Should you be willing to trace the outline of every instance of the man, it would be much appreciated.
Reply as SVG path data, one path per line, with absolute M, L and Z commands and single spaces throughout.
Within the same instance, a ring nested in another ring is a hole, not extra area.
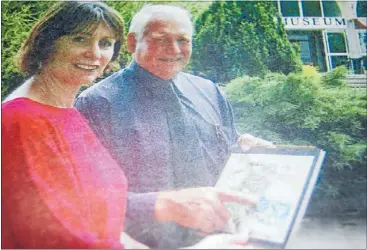
M 144 7 L 133 17 L 127 39 L 127 47 L 134 60 L 127 68 L 116 73 L 82 93 L 76 103 L 76 107 L 83 113 L 98 136 L 124 170 L 129 184 L 129 191 L 127 215 L 127 232 L 133 237 L 152 247 L 169 248 L 192 244 L 188 239 L 190 234 L 179 226 L 195 229 L 205 233 L 222 231 L 229 218 L 229 213 L 223 203 L 227 201 L 250 202 L 249 198 L 232 195 L 207 187 L 214 185 L 229 155 L 231 147 L 235 146 L 239 137 L 235 129 L 231 107 L 215 85 L 210 81 L 180 71 L 188 64 L 191 55 L 193 28 L 189 13 L 181 7 L 165 5 L 149 5 Z M 250 139 L 248 145 L 255 143 L 264 144 L 266 142 L 247 135 L 244 139 Z

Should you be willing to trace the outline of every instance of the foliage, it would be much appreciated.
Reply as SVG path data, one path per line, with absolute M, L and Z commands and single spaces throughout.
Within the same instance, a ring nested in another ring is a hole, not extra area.
M 14 66 L 13 59 L 23 41 L 27 37 L 34 22 L 36 22 L 40 16 L 51 4 L 50 2 L 39 1 L 29 2 L 7 1 L 1 1 L 1 16 L 2 14 L 1 23 L 1 45 L 2 51 L 1 55 L 2 67 L 1 66 L 2 83 L 1 96 L 3 97 L 17 86 L 21 82 L 24 80 L 25 75 L 20 73 Z
M 206 10 L 202 13 L 196 22 L 196 35 L 194 41 L 193 57 L 191 67 L 197 71 L 206 74 L 210 79 L 220 82 L 225 82 L 243 74 L 257 76 L 264 75 L 267 71 L 280 72 L 287 74 L 301 69 L 301 63 L 299 55 L 293 45 L 288 41 L 285 30 L 278 13 L 272 1 L 216 1 Z
M 308 67 L 301 73 L 292 73 L 287 76 L 277 73 L 269 73 L 262 78 L 245 76 L 233 80 L 225 86 L 225 90 L 233 106 L 240 130 L 249 132 L 255 135 L 281 144 L 312 145 L 325 150 L 327 155 L 316 191 L 310 206 L 308 213 L 325 215 L 353 211 L 364 215 L 366 211 L 366 155 L 367 149 L 366 142 L 366 120 L 367 116 L 366 93 L 346 86 L 344 81 L 347 70 L 341 67 L 323 75 L 315 74 L 315 70 Z
M 54 2 L 50 1 L 1 1 L 1 8 L 2 15 L 1 26 L 1 43 L 2 53 L 1 57 L 2 63 L 2 67 L 1 71 L 2 77 L 2 82 L 1 97 L 3 98 L 25 80 L 27 76 L 18 71 L 14 65 L 13 58 L 17 52 L 21 45 L 28 35 L 32 26 L 40 17 Z M 133 15 L 145 4 L 168 3 L 182 6 L 188 9 L 192 13 L 194 21 L 198 16 L 198 15 L 210 5 L 210 2 L 187 2 L 151 1 L 106 1 L 106 3 L 117 10 L 124 20 L 125 24 L 125 35 L 126 35 Z M 119 63 L 120 67 L 125 67 L 127 63 L 131 60 L 131 56 L 126 49 L 126 45 L 123 46 L 125 48 L 121 54 Z

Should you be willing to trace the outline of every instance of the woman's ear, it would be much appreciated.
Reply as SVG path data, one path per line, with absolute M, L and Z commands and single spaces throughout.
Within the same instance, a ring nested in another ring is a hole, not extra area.
M 127 38 L 127 49 L 129 53 L 134 53 L 136 48 L 137 41 L 136 36 L 136 34 L 132 33 L 128 33 Z

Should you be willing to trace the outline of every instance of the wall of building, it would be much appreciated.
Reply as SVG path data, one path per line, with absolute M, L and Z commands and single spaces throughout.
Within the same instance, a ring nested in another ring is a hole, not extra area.
M 282 16 L 282 20 L 289 36 L 290 41 L 299 44 L 301 51 L 301 55 L 303 63 L 318 67 L 321 72 L 329 71 L 340 65 L 345 65 L 349 70 L 350 74 L 366 74 L 367 68 L 366 57 L 367 31 L 366 33 L 367 23 L 367 1 L 322 1 L 324 0 L 308 1 L 300 0 L 286 1 L 276 0 L 276 5 Z

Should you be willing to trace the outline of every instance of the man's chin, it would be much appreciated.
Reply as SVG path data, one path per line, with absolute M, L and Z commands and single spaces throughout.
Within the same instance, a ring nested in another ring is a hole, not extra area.
M 170 69 L 165 68 L 166 70 L 159 69 L 161 70 L 157 71 L 155 75 L 165 80 L 169 80 L 173 78 L 174 78 L 175 75 L 183 69 L 181 68 L 173 70 L 168 70 Z

